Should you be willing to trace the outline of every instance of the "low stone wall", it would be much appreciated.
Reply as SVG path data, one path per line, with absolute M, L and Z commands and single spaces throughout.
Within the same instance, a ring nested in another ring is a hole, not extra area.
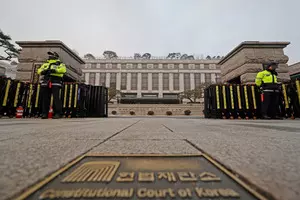
M 178 116 L 180 115 L 184 115 L 184 111 L 186 110 L 190 110 L 191 112 L 190 116 L 203 116 L 203 112 L 204 106 L 203 104 L 110 104 L 108 107 L 108 113 L 111 117 L 112 115 L 112 111 L 116 111 L 118 113 L 115 115 L 130 115 L 130 111 L 134 111 L 136 116 L 143 116 L 148 115 L 148 111 L 153 111 L 154 115 L 165 116 L 167 111 L 171 111 L 173 116 L 174 115 Z

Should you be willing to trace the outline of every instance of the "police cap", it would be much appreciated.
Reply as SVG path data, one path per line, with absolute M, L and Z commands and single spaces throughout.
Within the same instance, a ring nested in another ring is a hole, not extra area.
M 52 51 L 50 51 L 46 53 L 50 56 L 48 57 L 59 58 L 59 56 L 56 52 Z

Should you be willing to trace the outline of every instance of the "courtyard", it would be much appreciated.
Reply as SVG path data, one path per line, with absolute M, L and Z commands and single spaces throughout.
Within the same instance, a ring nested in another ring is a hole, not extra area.
M 186 155 L 205 153 L 255 189 L 270 198 L 283 199 L 299 199 L 300 177 L 300 125 L 299 120 L 267 121 L 259 120 L 211 120 L 194 117 L 129 117 L 125 118 L 117 117 L 113 118 L 95 118 L 51 120 L 29 119 L 15 120 L 1 119 L 0 124 L 0 199 L 5 199 L 13 197 L 47 176 L 80 156 L 94 153 L 101 154 L 152 154 L 171 155 L 175 154 Z

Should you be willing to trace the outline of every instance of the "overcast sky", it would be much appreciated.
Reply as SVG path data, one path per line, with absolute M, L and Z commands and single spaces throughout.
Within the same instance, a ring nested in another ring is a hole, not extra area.
M 225 55 L 237 45 L 245 40 L 268 41 L 290 41 L 291 43 L 284 51 L 290 58 L 289 64 L 300 61 L 300 0 L 176 0 L 0 0 L 1 4 L 0 21 L 0 29 L 11 36 L 15 40 L 42 40 L 57 39 L 62 41 L 71 48 L 77 50 L 81 56 L 88 52 L 100 57 L 105 50 L 113 50 L 120 56 L 131 56 L 135 53 L 150 53 L 154 56 L 165 56 L 170 52 L 177 52 L 200 55 Z

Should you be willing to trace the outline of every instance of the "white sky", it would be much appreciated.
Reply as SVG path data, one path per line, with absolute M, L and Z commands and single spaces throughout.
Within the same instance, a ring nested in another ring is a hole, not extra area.
M 43 0 L 0 0 L 1 9 L 0 16 L 0 29 L 11 36 L 15 40 L 42 40 L 57 39 L 62 41 L 71 48 L 77 50 L 81 56 L 89 52 L 100 57 L 105 50 L 113 50 L 120 56 L 131 56 L 135 53 L 150 53 L 154 56 L 166 56 L 171 52 L 178 52 L 190 54 L 219 55 L 225 55 L 237 45 L 245 40 L 268 41 L 288 41 L 292 43 L 284 50 L 290 58 L 289 63 L 300 62 L 300 0 L 176 0 Z

